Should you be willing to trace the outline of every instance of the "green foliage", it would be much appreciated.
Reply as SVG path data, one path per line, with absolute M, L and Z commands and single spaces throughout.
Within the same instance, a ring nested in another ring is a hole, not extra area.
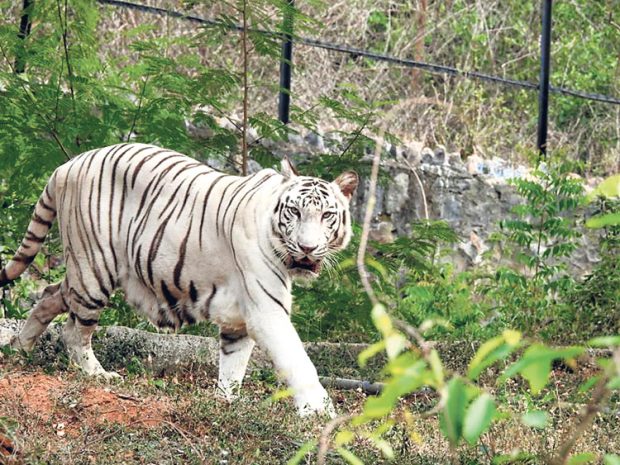
M 567 312 L 563 314 L 562 324 L 587 335 L 594 335 L 606 332 L 616 333 L 620 331 L 620 224 L 609 221 L 609 224 L 593 226 L 600 226 L 600 260 L 589 273 L 584 276 L 576 285 L 567 291 L 565 298 L 569 307 L 579 309 L 579 312 Z M 591 204 L 596 214 L 585 224 L 592 225 L 592 219 L 612 219 L 620 213 L 620 193 L 618 189 L 618 176 L 614 176 L 603 182 L 594 192 L 591 196 Z
M 549 321 L 553 321 L 566 302 L 564 297 L 575 286 L 575 280 L 567 271 L 567 262 L 580 245 L 582 220 L 579 209 L 584 205 L 585 197 L 581 180 L 571 175 L 571 164 L 553 162 L 544 169 L 538 169 L 530 179 L 515 179 L 513 183 L 525 202 L 513 208 L 515 218 L 500 221 L 501 230 L 496 239 L 500 242 L 503 254 L 515 260 L 519 267 L 500 266 L 488 279 L 480 282 L 478 289 L 484 297 L 486 305 L 491 305 L 506 325 L 530 331 L 543 331 L 543 335 L 550 334 L 554 331 L 545 332 Z M 575 311 L 567 313 L 574 315 Z
M 406 298 L 412 293 L 418 279 L 434 280 L 437 294 L 445 294 L 445 300 L 451 301 L 458 298 L 453 295 L 466 292 L 461 283 L 455 284 L 456 290 L 440 286 L 442 266 L 434 263 L 441 247 L 457 240 L 454 231 L 444 222 L 420 222 L 411 224 L 411 235 L 402 236 L 390 243 L 370 242 L 366 262 L 375 291 L 408 320 L 417 318 L 417 300 Z M 356 252 L 359 245 L 360 228 L 354 225 L 354 236 L 347 250 L 341 253 L 336 266 L 323 271 L 321 276 L 307 287 L 294 289 L 296 307 L 292 317 L 302 337 L 310 340 L 320 338 L 339 340 L 345 332 L 348 340 L 367 340 L 375 334 L 367 309 L 369 302 L 358 275 L 356 267 Z M 438 316 L 430 308 L 422 318 Z M 427 303 L 434 308 L 439 308 L 441 304 L 432 305 L 430 296 Z
M 436 352 L 428 347 L 421 336 L 420 328 L 406 327 L 406 333 L 415 335 L 411 343 L 395 326 L 382 304 L 376 304 L 372 311 L 374 323 L 381 334 L 388 361 L 384 369 L 385 387 L 379 396 L 367 398 L 362 412 L 352 420 L 348 429 L 341 430 L 336 437 L 337 446 L 349 443 L 355 438 L 356 433 L 373 441 L 386 458 L 391 457 L 391 448 L 382 436 L 401 420 L 410 425 L 408 407 L 404 406 L 405 414 L 396 414 L 396 407 L 401 399 L 423 387 L 436 392 L 439 397 L 438 403 L 423 415 L 437 414 L 442 432 L 453 448 L 465 441 L 471 446 L 477 447 L 483 435 L 489 431 L 494 422 L 513 417 L 529 427 L 543 430 L 549 425 L 549 413 L 544 410 L 528 409 L 524 414 L 514 409 L 508 402 L 496 399 L 475 381 L 482 371 L 499 361 L 508 362 L 516 349 L 524 349 L 508 367 L 501 371 L 497 379 L 500 383 L 519 375 L 527 380 L 532 395 L 539 395 L 547 385 L 553 361 L 561 361 L 569 366 L 574 364 L 574 359 L 585 351 L 584 347 L 571 347 L 559 348 L 549 347 L 534 341 L 524 340 L 519 332 L 508 330 L 500 337 L 489 340 L 480 347 L 469 365 L 469 377 L 465 378 L 444 368 Z M 608 359 L 598 360 L 603 368 L 593 378 L 592 385 L 607 382 L 607 389 L 618 389 L 614 381 L 620 377 L 619 367 Z M 562 459 L 561 463 L 587 463 L 598 458 L 597 454 L 583 452 Z M 616 335 L 591 341 L 592 345 L 616 347 L 616 351 L 620 350 L 620 340 Z M 587 409 L 598 409 L 606 398 L 594 394 Z M 489 458 L 494 463 L 515 463 L 512 457 L 499 455 Z M 558 447 L 555 453 L 570 453 L 573 443 L 568 448 Z M 377 349 L 373 348 L 359 358 L 366 360 Z M 604 460 L 614 464 L 615 457 L 607 455 Z M 372 426 L 371 434 L 366 431 Z M 389 343 L 398 340 L 396 345 Z
M 104 326 L 111 325 L 117 325 L 130 327 L 140 329 L 145 329 L 149 328 L 148 322 L 141 316 L 124 300 L 124 296 L 121 291 L 117 291 L 111 296 L 107 311 L 102 313 L 100 320 L 100 324 Z
M 557 282 L 557 275 L 565 269 L 565 264 L 557 263 L 557 259 L 570 256 L 578 247 L 577 240 L 582 236 L 577 227 L 576 208 L 585 200 L 582 180 L 570 177 L 572 165 L 565 163 L 546 169 L 539 169 L 533 173 L 534 179 L 518 178 L 512 181 L 517 191 L 524 198 L 525 203 L 514 208 L 515 219 L 502 221 L 501 225 L 505 231 L 506 239 L 517 246 L 516 257 L 532 275 L 535 280 L 541 280 L 547 286 L 551 286 L 553 282 Z

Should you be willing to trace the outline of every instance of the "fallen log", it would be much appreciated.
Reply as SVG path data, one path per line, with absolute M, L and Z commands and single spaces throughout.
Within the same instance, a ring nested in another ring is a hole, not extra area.
M 202 369 L 215 375 L 219 358 L 219 342 L 216 338 L 181 334 L 164 334 L 117 326 L 100 327 L 92 340 L 95 352 L 105 368 L 117 370 L 125 368 L 131 363 L 138 361 L 142 367 L 156 375 L 173 374 L 189 370 Z M 332 366 L 335 359 L 357 370 L 357 356 L 367 345 L 362 344 L 306 343 L 305 347 L 311 357 L 320 368 L 322 364 Z M 37 344 L 32 356 L 33 362 L 42 366 L 55 365 L 64 349 L 60 335 L 61 324 L 55 323 L 50 325 Z M 320 376 L 321 381 L 326 387 L 345 390 L 360 390 L 368 394 L 379 394 L 384 384 L 379 383 L 335 376 Z M 8 344 L 24 324 L 23 320 L 0 319 L 0 347 Z M 254 350 L 248 371 L 259 371 L 272 368 L 271 361 L 259 347 Z

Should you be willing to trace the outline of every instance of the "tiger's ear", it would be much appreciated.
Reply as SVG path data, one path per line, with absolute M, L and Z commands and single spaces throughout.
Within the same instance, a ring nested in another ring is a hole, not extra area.
M 353 171 L 346 171 L 336 178 L 334 182 L 339 188 L 345 197 L 349 200 L 351 199 L 359 183 L 359 177 L 357 173 Z
M 289 179 L 298 176 L 298 172 L 297 171 L 288 157 L 289 156 L 285 156 L 281 161 L 281 174 L 287 179 Z

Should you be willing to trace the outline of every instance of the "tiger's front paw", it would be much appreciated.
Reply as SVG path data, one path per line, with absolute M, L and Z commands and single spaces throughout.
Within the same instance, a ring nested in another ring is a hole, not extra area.
M 332 402 L 325 389 L 321 386 L 307 391 L 301 392 L 297 395 L 295 395 L 295 402 L 300 416 L 305 417 L 314 414 L 326 414 L 332 419 L 336 417 L 336 412 Z

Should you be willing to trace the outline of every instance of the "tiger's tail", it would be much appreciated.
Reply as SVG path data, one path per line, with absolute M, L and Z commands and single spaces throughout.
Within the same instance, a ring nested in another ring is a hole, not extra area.
M 26 269 L 34 259 L 41 248 L 42 244 L 52 225 L 57 213 L 55 197 L 54 196 L 54 185 L 55 175 L 51 179 L 47 184 L 36 205 L 26 233 L 19 248 L 13 257 L 0 272 L 0 288 L 17 279 Z

